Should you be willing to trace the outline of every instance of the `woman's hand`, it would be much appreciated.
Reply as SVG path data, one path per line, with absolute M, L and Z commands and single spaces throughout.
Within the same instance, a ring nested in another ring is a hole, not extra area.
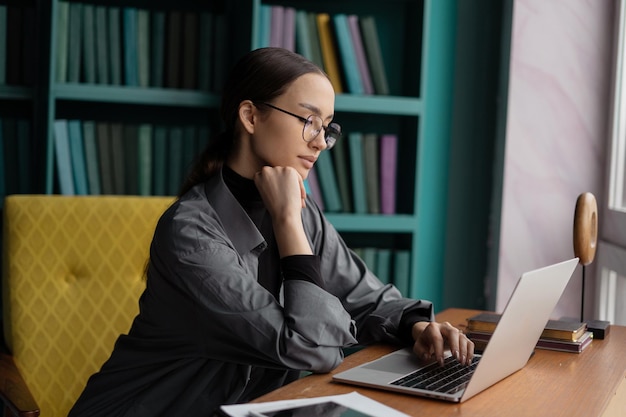
M 440 323 L 436 322 L 419 322 L 414 324 L 412 330 L 412 334 L 414 341 L 413 352 L 421 359 L 427 360 L 436 359 L 442 366 L 444 361 L 444 352 L 445 348 L 449 348 L 453 355 L 461 364 L 468 365 L 470 364 L 474 354 L 474 343 L 470 340 L 458 329 L 447 322 Z
M 280 255 L 282 257 L 293 255 L 312 254 L 311 249 L 302 224 L 301 212 L 305 205 L 306 193 L 302 179 L 298 172 L 292 167 L 272 167 L 266 166 L 254 175 L 254 179 L 256 186 L 271 217 Z

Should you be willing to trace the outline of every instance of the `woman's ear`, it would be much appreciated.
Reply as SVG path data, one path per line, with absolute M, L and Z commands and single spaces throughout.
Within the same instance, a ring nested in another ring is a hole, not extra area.
M 251 100 L 245 100 L 240 103 L 239 107 L 239 111 L 238 115 L 244 129 L 250 134 L 254 133 L 256 119 L 257 121 L 258 111 L 256 107 Z

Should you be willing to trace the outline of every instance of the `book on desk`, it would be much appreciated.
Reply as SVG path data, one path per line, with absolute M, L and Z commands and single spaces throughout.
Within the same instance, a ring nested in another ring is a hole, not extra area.
M 586 323 L 582 322 L 567 320 L 549 320 L 537 343 L 537 348 L 579 353 L 589 346 L 593 338 L 593 333 L 587 330 Z M 475 348 L 478 352 L 484 350 L 500 318 L 500 314 L 496 313 L 479 313 L 467 319 L 467 328 L 466 333 L 469 339 L 475 343 Z

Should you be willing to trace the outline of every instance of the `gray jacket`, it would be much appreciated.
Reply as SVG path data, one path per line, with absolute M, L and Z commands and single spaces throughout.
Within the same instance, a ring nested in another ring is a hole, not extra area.
M 319 256 L 323 288 L 305 280 L 285 280 L 278 300 L 257 282 L 258 258 L 268 245 L 250 217 L 231 193 L 219 174 L 205 184 L 198 185 L 172 205 L 159 220 L 151 247 L 147 287 L 140 300 L 140 311 L 128 335 L 120 335 L 113 353 L 100 372 L 93 376 L 69 416 L 105 416 L 209 415 L 221 404 L 247 401 L 286 382 L 287 370 L 331 371 L 343 360 L 343 347 L 377 341 L 403 342 L 399 332 L 402 319 L 408 314 L 417 320 L 433 320 L 431 302 L 403 298 L 393 285 L 383 285 L 349 248 L 310 197 L 301 216 L 314 254 Z M 263 216 L 264 208 L 257 214 Z

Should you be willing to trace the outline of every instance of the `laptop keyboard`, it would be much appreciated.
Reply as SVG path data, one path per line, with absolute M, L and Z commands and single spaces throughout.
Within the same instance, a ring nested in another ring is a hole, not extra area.
M 450 356 L 444 360 L 444 366 L 434 363 L 416 371 L 390 383 L 394 385 L 415 388 L 445 393 L 452 393 L 457 392 L 459 388 L 467 384 L 477 365 L 480 357 L 473 357 L 471 365 L 461 365 L 454 357 Z

